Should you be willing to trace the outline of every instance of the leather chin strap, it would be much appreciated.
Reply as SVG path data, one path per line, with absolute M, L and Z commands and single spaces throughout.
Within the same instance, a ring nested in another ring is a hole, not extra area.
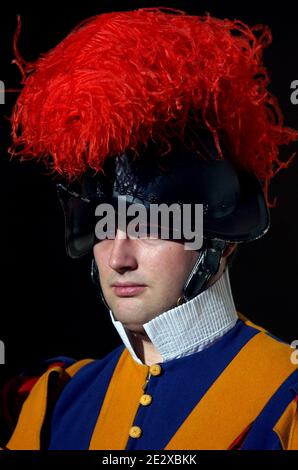
M 205 239 L 202 247 L 199 251 L 199 256 L 188 278 L 185 283 L 183 290 L 183 295 L 177 300 L 177 306 L 192 299 L 204 291 L 210 278 L 218 272 L 220 266 L 220 262 L 224 251 L 229 243 L 222 240 L 217 240 Z
M 95 260 L 93 257 L 91 264 L 91 278 L 96 287 L 99 292 L 101 299 L 108 310 L 110 310 L 110 308 L 107 303 L 104 297 L 101 287 L 100 281 L 98 268 L 96 264 Z
M 217 240 L 205 239 L 202 247 L 199 251 L 199 255 L 197 260 L 185 283 L 182 296 L 178 298 L 176 306 L 180 305 L 191 300 L 205 290 L 209 279 L 218 272 L 222 255 L 229 243 L 227 241 Z M 98 269 L 95 261 L 93 257 L 91 267 L 91 277 L 93 282 L 99 290 L 101 298 L 105 306 L 110 309 L 105 299 L 101 288 Z

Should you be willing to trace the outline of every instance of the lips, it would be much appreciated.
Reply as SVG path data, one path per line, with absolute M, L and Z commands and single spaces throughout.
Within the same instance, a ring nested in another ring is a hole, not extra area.
M 145 290 L 146 286 L 146 285 L 135 284 L 121 283 L 117 283 L 111 286 L 115 294 L 120 297 L 130 297 L 135 296 L 141 293 Z

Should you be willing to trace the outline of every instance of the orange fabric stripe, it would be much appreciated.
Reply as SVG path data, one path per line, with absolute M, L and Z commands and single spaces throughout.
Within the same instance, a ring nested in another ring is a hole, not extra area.
M 58 366 L 51 369 L 41 376 L 32 389 L 30 394 L 24 402 L 15 430 L 6 447 L 11 450 L 40 450 L 40 435 L 42 426 L 46 413 L 48 394 L 48 386 L 50 378 L 55 374 L 57 374 L 61 380 L 64 372 L 61 367 Z
M 71 377 L 73 377 L 81 368 L 90 363 L 94 361 L 94 359 L 84 359 L 76 362 L 70 366 L 65 369 L 66 373 Z
M 274 430 L 277 434 L 280 440 L 284 450 L 298 450 L 298 404 L 296 400 L 293 400 L 288 406 L 283 414 L 275 425 Z
M 226 450 L 248 425 L 253 422 L 269 399 L 284 381 L 296 368 L 290 361 L 290 355 L 292 351 L 289 346 L 279 342 L 264 333 L 260 332 L 245 345 L 220 376 L 213 384 L 170 441 L 166 447 L 167 450 L 186 450 L 191 449 L 214 450 Z
M 126 348 L 122 354 L 115 369 L 102 406 L 91 440 L 89 450 L 121 450 L 125 449 L 129 435 L 129 430 L 133 423 L 139 404 L 139 400 L 143 393 L 143 387 L 149 372 L 149 367 L 145 365 L 137 364 L 133 359 Z
M 40 377 L 33 387 L 29 395 L 23 405 L 15 430 L 6 447 L 10 450 L 40 450 L 40 436 L 49 400 L 49 391 L 50 380 L 56 378 L 57 382 L 54 386 L 57 390 L 68 382 L 69 378 L 75 374 L 79 369 L 91 361 L 91 359 L 86 359 L 77 362 L 66 369 L 59 366 L 54 367 L 50 369 Z M 59 377 L 54 377 L 57 373 Z

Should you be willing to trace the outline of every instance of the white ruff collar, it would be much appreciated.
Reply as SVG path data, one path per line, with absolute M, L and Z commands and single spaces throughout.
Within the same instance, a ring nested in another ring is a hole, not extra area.
M 177 307 L 172 308 L 146 323 L 143 326 L 149 338 L 162 357 L 163 362 L 189 355 L 202 350 L 221 337 L 234 326 L 238 318 L 231 291 L 228 268 L 227 267 L 221 277 L 211 286 L 196 297 L 189 301 Z M 115 319 L 112 311 L 110 309 L 110 315 L 113 323 L 126 347 L 129 351 L 136 362 L 142 364 L 142 362 L 137 356 L 130 341 L 128 333 L 121 323 Z

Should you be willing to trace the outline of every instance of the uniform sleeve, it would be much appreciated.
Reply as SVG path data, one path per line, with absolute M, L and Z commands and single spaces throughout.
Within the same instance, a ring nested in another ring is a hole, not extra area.
M 274 427 L 274 431 L 278 437 L 280 441 L 281 445 L 284 450 L 298 450 L 298 392 L 296 396 L 289 404 L 279 419 Z
M 298 405 L 298 369 L 296 369 L 281 385 L 275 393 L 269 400 L 261 412 L 252 424 L 240 447 L 241 450 L 298 450 L 298 413 L 297 409 Z
M 57 366 L 65 368 L 70 366 L 76 362 L 74 359 L 66 357 L 57 357 L 45 360 L 23 371 L 18 375 L 8 380 L 4 385 L 0 391 L 0 447 L 6 447 L 2 444 L 8 441 L 15 428 L 23 405 L 30 393 L 33 387 L 40 377 L 49 370 Z

